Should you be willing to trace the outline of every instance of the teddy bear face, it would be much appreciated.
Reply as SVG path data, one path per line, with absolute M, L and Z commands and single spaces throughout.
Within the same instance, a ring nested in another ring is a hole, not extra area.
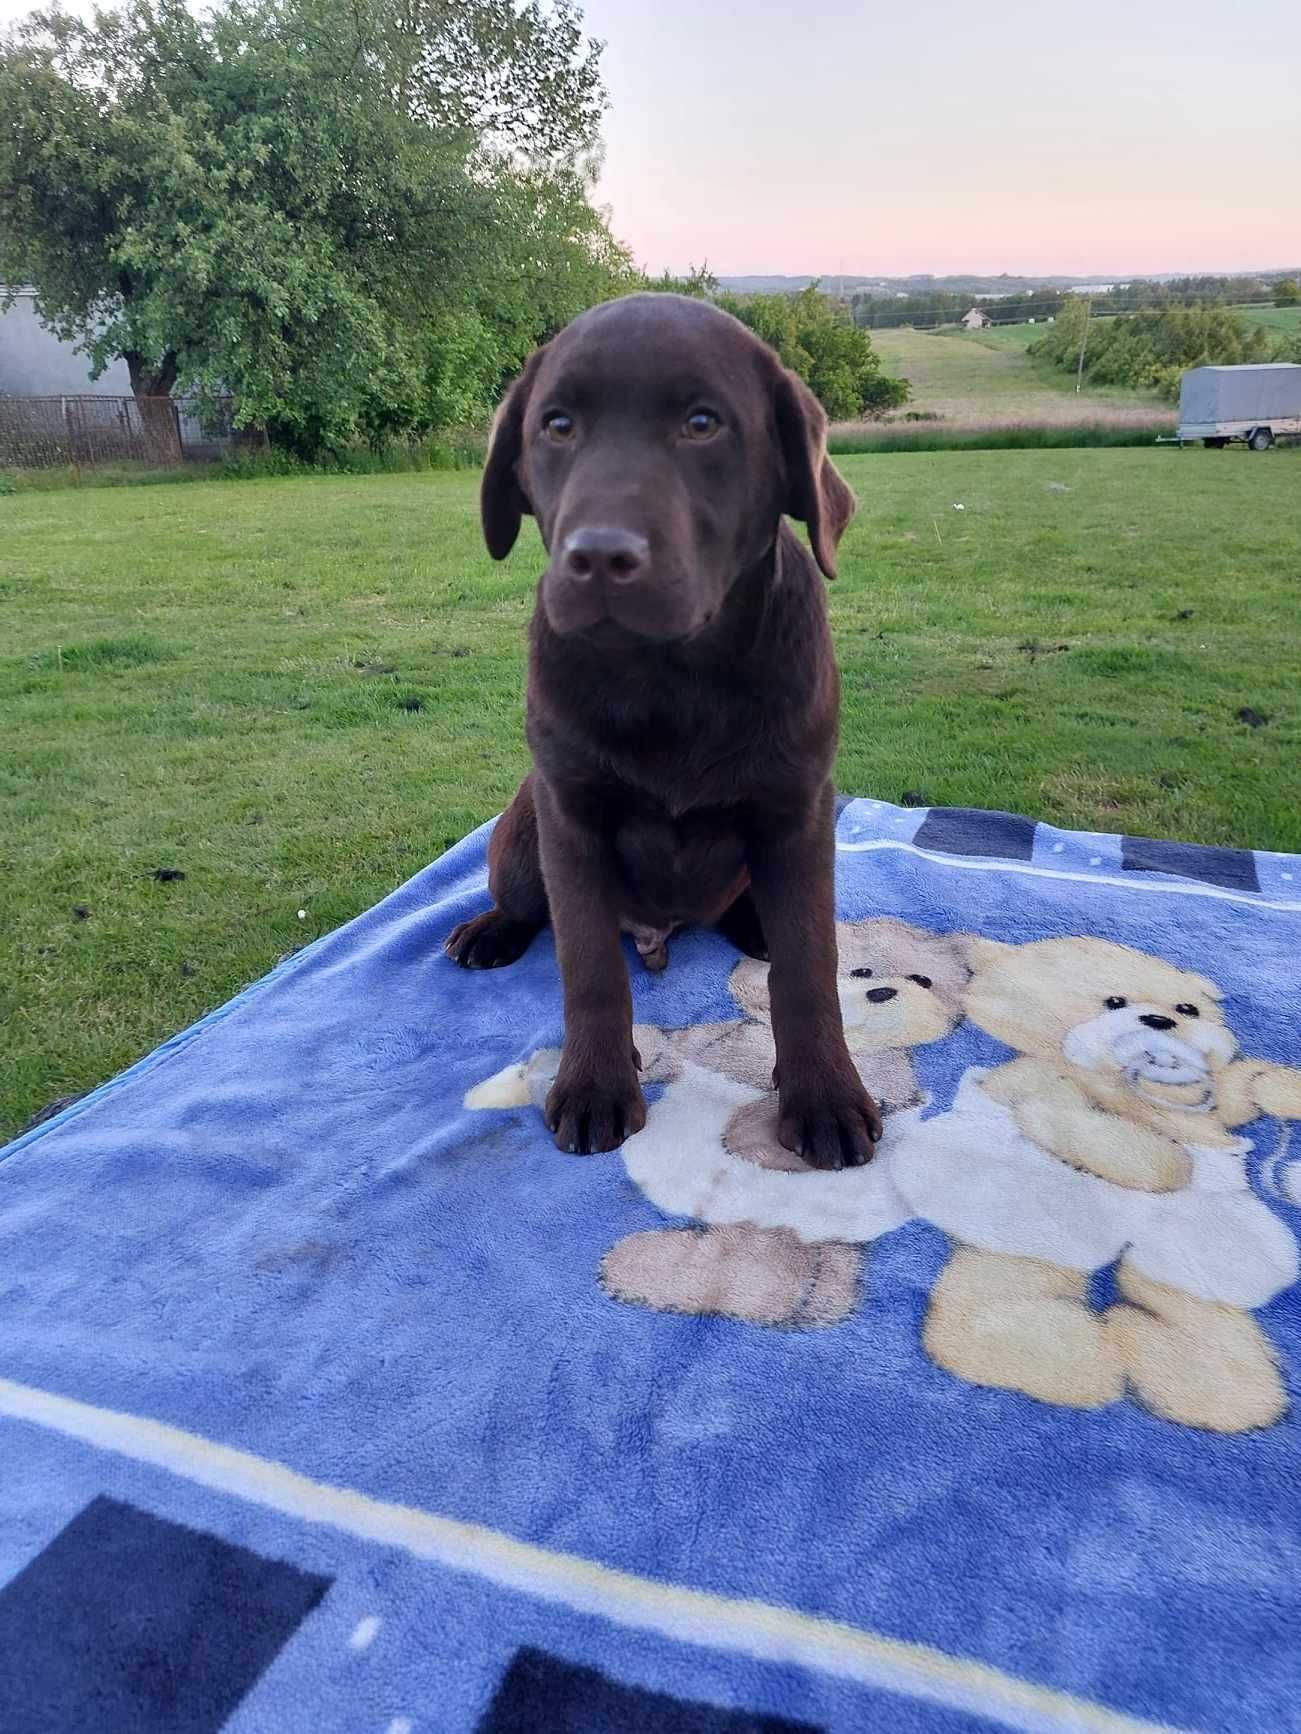
M 962 1013 L 962 998 L 969 979 L 965 938 L 933 934 L 890 918 L 878 918 L 858 925 L 844 924 L 838 929 L 839 969 L 838 988 L 846 1037 L 852 1050 L 875 1052 L 919 1045 L 940 1039 L 954 1028 Z
M 1208 980 L 1126 947 L 1091 938 L 1071 938 L 1011 946 L 981 940 L 971 947 L 973 974 L 966 1011 L 973 1022 L 1026 1055 L 1065 1061 L 1108 1087 L 1123 1087 L 1149 1106 L 1174 1112 L 1208 1112 L 1216 1106 L 1216 1074 L 1233 1059 L 1238 1043 L 1221 1015 L 1219 990 Z
M 969 978 L 965 935 L 938 935 L 891 918 L 875 918 L 862 923 L 838 923 L 838 989 L 846 1035 L 851 1051 L 872 1053 L 924 1044 L 945 1037 L 961 1018 L 963 997 Z M 747 959 L 734 968 L 729 984 L 735 999 L 751 1016 L 766 1022 L 771 1015 L 767 965 Z

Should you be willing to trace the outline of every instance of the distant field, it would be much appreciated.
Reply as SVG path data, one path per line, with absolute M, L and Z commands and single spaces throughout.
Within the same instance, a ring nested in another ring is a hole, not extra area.
M 541 553 L 532 524 L 508 563 L 495 567 L 481 547 L 473 472 L 60 491 L 1 497 L 0 806 L 0 1023 L 7 1031 L 0 1085 L 0 1138 L 50 1099 L 90 1087 L 299 946 L 357 913 L 506 802 L 525 763 L 521 718 L 524 634 Z M 839 460 L 860 501 L 829 596 L 844 681 L 841 787 L 887 798 L 1010 808 L 1069 824 L 1226 844 L 1301 848 L 1301 712 L 1292 654 L 1301 553 L 1301 454 L 1160 450 L 937 453 Z M 995 353 L 963 339 L 961 354 Z
M 1046 322 L 995 325 L 976 332 L 954 331 L 954 335 L 965 341 L 999 351 L 1013 351 L 1023 354 L 1031 343 L 1043 335 L 1049 328 Z
M 1174 425 L 1173 409 L 1152 394 L 1096 387 L 1077 395 L 1070 376 L 1030 359 L 1026 347 L 1043 332 L 1043 326 L 1025 324 L 992 328 L 976 334 L 958 330 L 922 331 L 909 328 L 873 331 L 872 338 L 886 372 L 908 379 L 914 393 L 907 410 L 929 412 L 952 422 L 1065 424 L 1133 422 Z
M 1251 323 L 1285 335 L 1301 335 L 1301 307 L 1285 307 L 1283 308 L 1255 308 L 1239 310 Z

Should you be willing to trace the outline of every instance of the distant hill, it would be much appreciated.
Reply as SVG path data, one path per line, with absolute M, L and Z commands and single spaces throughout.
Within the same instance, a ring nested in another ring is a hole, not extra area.
M 831 292 L 909 295 L 934 291 L 977 296 L 992 296 L 1052 287 L 1060 289 L 1140 282 L 1164 283 L 1183 279 L 1189 274 L 1175 272 L 1143 275 L 1121 272 L 1102 272 L 1085 275 L 1054 275 L 1028 276 L 963 274 L 944 276 L 917 274 L 901 277 L 878 277 L 833 273 L 817 275 L 749 275 L 720 277 L 721 288 L 738 293 L 794 293 L 816 281 Z M 1283 267 L 1231 275 L 1267 280 L 1288 274 L 1292 268 Z

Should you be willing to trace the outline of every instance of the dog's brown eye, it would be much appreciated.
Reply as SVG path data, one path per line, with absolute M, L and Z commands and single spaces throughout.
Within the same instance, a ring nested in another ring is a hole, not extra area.
M 688 416 L 684 426 L 684 431 L 689 439 L 704 440 L 711 438 L 718 430 L 721 424 L 719 418 L 714 412 L 703 409 L 697 409 Z
M 562 412 L 552 412 L 544 416 L 542 426 L 544 433 L 550 438 L 560 443 L 572 437 L 574 430 L 574 424 L 572 418 Z
M 1175 1006 L 1176 1012 L 1184 1016 L 1191 1018 L 1196 1018 L 1200 1016 L 1199 1006 L 1191 1003 L 1182 1003 Z
M 870 968 L 862 967 L 853 969 L 850 973 L 852 979 L 864 979 L 871 978 L 874 971 Z
M 915 983 L 924 989 L 930 990 L 933 985 L 932 978 L 921 974 L 911 974 L 906 979 Z
M 1127 999 L 1121 996 L 1109 996 L 1104 1002 L 1106 1010 L 1116 1010 L 1125 1009 L 1128 1004 Z

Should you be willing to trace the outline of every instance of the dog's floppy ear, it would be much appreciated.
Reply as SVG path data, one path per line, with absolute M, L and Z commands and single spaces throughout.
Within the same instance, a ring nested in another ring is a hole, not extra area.
M 520 482 L 518 472 L 523 440 L 523 425 L 532 383 L 542 350 L 532 354 L 500 405 L 493 424 L 480 490 L 481 522 L 486 545 L 493 559 L 504 560 L 517 540 L 523 514 L 531 514 L 532 508 Z
M 815 396 L 798 376 L 784 368 L 777 381 L 776 418 L 787 480 L 786 514 L 805 523 L 817 564 L 828 580 L 836 576 L 835 551 L 855 509 L 855 498 L 830 461 L 826 451 L 827 416 Z

